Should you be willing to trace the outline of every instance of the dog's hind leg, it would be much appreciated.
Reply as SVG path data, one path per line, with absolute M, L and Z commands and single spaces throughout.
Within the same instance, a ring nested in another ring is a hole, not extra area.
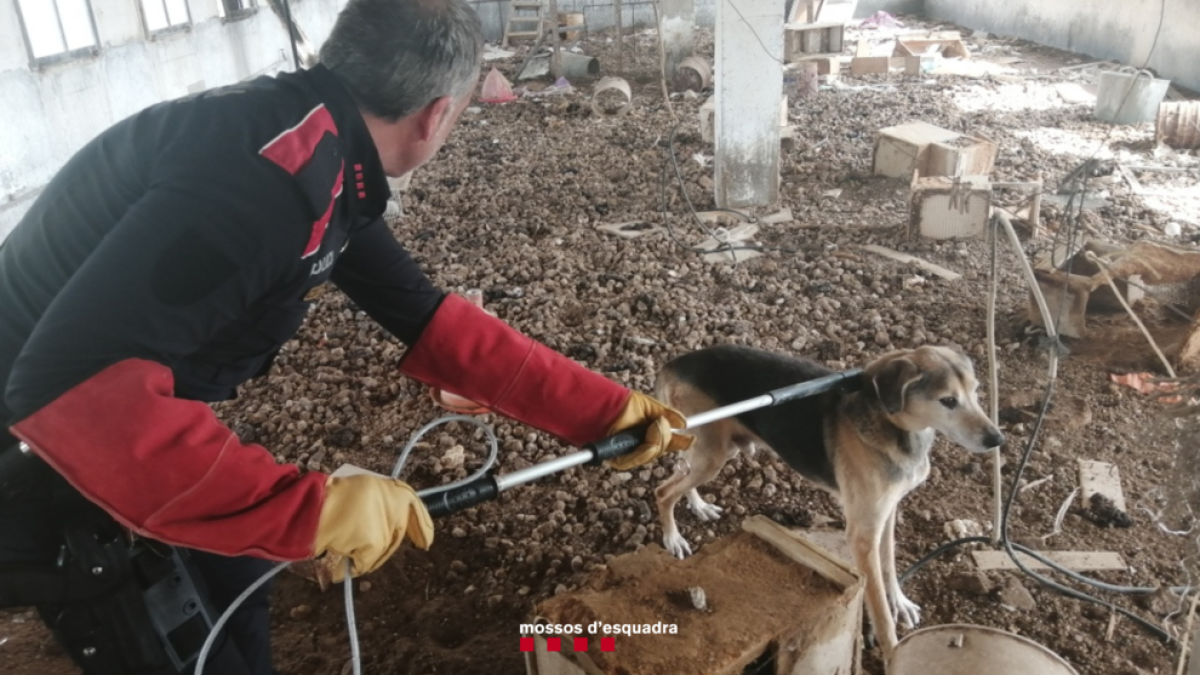
M 706 502 L 700 495 L 697 489 L 693 488 L 687 492 L 687 496 L 689 507 L 700 521 L 707 522 L 717 520 L 723 511 L 719 506 Z
M 707 522 L 719 519 L 723 511 L 720 507 L 705 501 L 695 488 L 686 493 L 690 508 L 701 521 Z M 721 462 L 721 466 L 734 458 L 740 453 L 744 453 L 750 456 L 754 455 L 756 451 L 755 443 L 749 435 L 735 433 L 726 446 L 725 459 Z
M 897 576 L 895 558 L 895 523 L 898 505 L 893 510 L 884 529 L 881 553 L 881 560 L 883 567 L 884 578 L 887 585 L 887 593 L 893 616 L 901 626 L 911 629 L 916 627 L 920 621 L 920 606 L 912 602 L 903 594 Z
M 717 422 L 698 429 L 694 446 L 683 454 L 689 468 L 686 472 L 678 472 L 658 487 L 655 492 L 663 533 L 663 547 L 677 557 L 682 558 L 692 553 L 691 547 L 679 532 L 674 516 L 674 507 L 683 496 L 687 495 L 691 507 L 702 520 L 708 520 L 719 515 L 720 509 L 715 507 L 704 514 L 697 510 L 697 501 L 708 507 L 713 507 L 702 500 L 696 489 L 718 475 L 730 453 L 737 451 L 730 449 L 728 425 Z

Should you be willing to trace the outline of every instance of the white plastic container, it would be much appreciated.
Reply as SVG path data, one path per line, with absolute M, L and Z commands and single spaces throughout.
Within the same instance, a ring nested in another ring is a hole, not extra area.
M 1156 79 L 1148 70 L 1138 71 L 1130 66 L 1117 71 L 1105 71 L 1100 74 L 1094 115 L 1100 120 L 1116 124 L 1126 125 L 1150 122 L 1156 119 L 1159 105 L 1165 96 L 1171 80 Z

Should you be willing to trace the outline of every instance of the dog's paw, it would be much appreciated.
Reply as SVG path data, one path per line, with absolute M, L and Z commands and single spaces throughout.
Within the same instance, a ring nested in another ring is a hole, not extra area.
M 677 558 L 682 559 L 692 554 L 692 549 L 686 540 L 677 532 L 664 535 L 663 540 L 663 545 L 665 549 Z
M 716 505 L 701 501 L 693 503 L 688 503 L 694 514 L 702 521 L 707 522 L 719 519 L 724 509 Z
M 896 598 L 893 599 L 893 611 L 896 622 L 901 626 L 907 629 L 912 629 L 917 627 L 920 622 L 920 606 L 914 603 L 901 593 L 898 593 Z

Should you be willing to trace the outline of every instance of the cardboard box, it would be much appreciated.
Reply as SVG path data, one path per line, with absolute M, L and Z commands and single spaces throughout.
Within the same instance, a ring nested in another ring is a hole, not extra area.
M 951 141 L 960 135 L 956 132 L 923 122 L 915 121 L 879 130 L 874 151 L 873 163 L 874 173 L 897 178 L 909 178 L 915 169 L 924 175 L 930 145 L 936 142 Z
M 994 143 L 983 139 L 966 136 L 959 136 L 953 139 L 933 142 L 929 148 L 928 162 L 923 175 L 930 176 L 962 176 L 966 175 L 985 176 L 990 175 L 994 167 L 997 147 Z
M 816 543 L 759 515 L 743 522 L 743 532 L 708 544 L 686 560 L 677 560 L 656 545 L 613 559 L 606 569 L 595 572 L 579 590 L 553 597 L 536 608 L 539 624 L 580 624 L 585 630 L 594 619 L 607 624 L 643 624 L 655 620 L 676 625 L 677 633 L 614 635 L 605 652 L 597 636 L 587 635 L 587 650 L 575 651 L 575 635 L 534 635 L 535 652 L 526 652 L 527 675 L 592 675 L 692 673 L 711 675 L 742 675 L 750 664 L 768 663 L 760 675 L 854 674 L 860 672 L 863 583 L 844 559 Z M 692 588 L 705 589 L 703 609 L 696 607 Z M 559 637 L 559 651 L 549 651 L 548 638 Z
M 874 173 L 899 178 L 910 177 L 915 169 L 921 177 L 944 175 L 978 175 L 985 176 L 991 173 L 997 150 L 996 145 L 987 140 L 967 136 L 923 122 L 915 121 L 879 130 L 874 151 L 873 164 Z
M 894 56 L 902 56 L 939 55 L 946 58 L 970 58 L 970 53 L 956 32 L 948 34 L 914 37 L 897 36 Z

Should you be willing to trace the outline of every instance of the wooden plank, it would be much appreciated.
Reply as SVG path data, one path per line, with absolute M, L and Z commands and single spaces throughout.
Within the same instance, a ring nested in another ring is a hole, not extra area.
M 1122 491 L 1118 467 L 1110 463 L 1079 459 L 1079 481 L 1081 488 L 1081 500 L 1083 508 L 1090 508 L 1090 500 L 1093 494 L 1099 493 L 1109 498 L 1120 511 L 1127 512 L 1126 503 Z
M 793 560 L 814 570 L 829 580 L 846 589 L 858 583 L 859 579 L 839 561 L 830 558 L 819 548 L 766 517 L 759 515 L 743 520 L 742 529 L 752 533 L 774 546 L 782 553 Z
M 843 531 L 839 530 L 821 530 L 801 529 L 793 531 L 796 536 L 804 540 L 820 551 L 827 557 L 837 561 L 846 569 L 854 569 L 853 556 L 852 551 Z
M 1037 552 L 1058 564 L 1074 571 L 1124 570 L 1128 568 L 1120 554 L 1114 552 L 1078 551 Z M 1005 551 L 994 551 L 986 550 L 971 552 L 975 562 L 979 570 L 1018 570 L 1016 564 Z M 1030 569 L 1045 570 L 1050 568 L 1043 563 L 1023 553 L 1017 553 L 1024 565 Z
M 863 245 L 861 249 L 904 263 L 909 263 L 949 281 L 956 281 L 962 278 L 960 274 L 914 256 L 876 245 Z

